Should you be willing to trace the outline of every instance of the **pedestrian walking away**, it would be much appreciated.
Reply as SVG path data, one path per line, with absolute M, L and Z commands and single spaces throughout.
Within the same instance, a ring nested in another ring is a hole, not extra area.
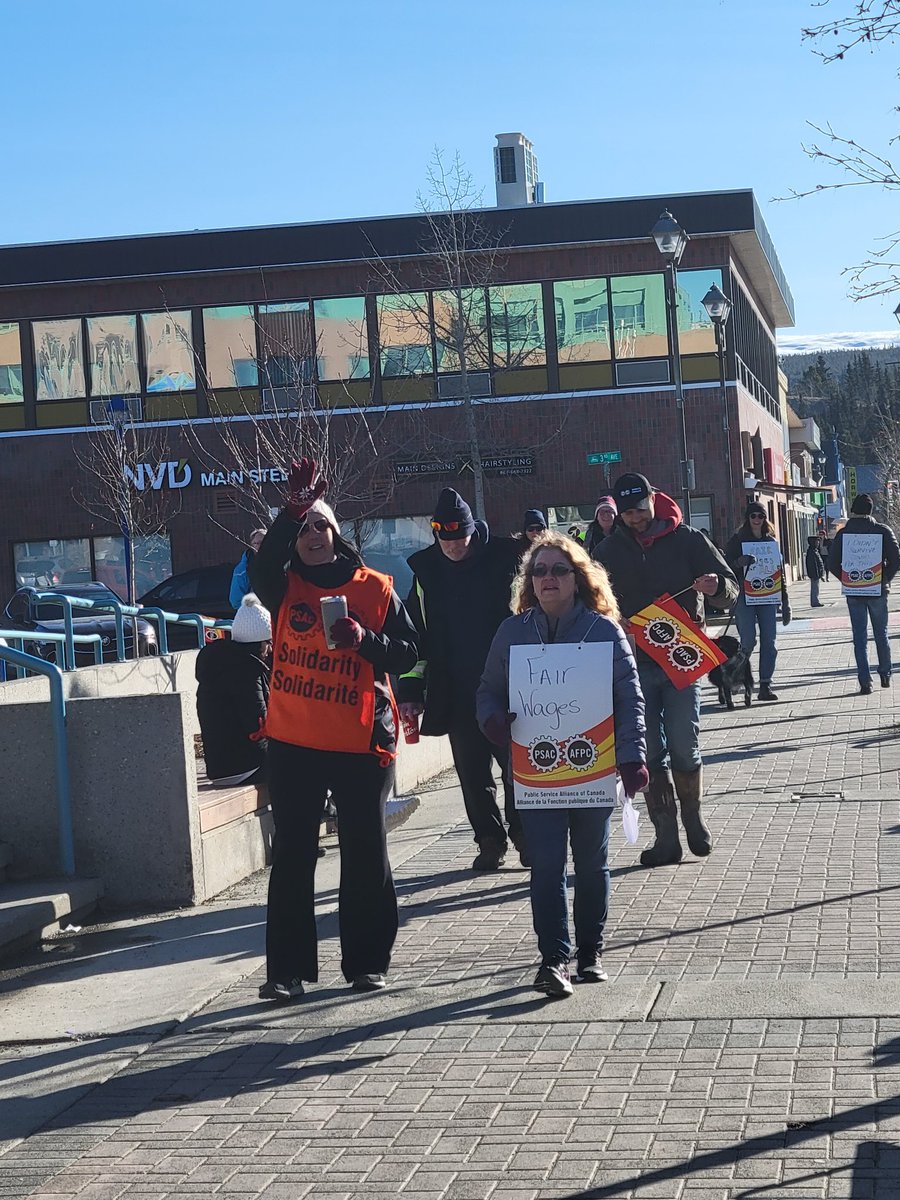
M 583 540 L 586 551 L 593 558 L 597 558 L 597 550 L 604 540 L 612 532 L 617 516 L 617 507 L 612 495 L 603 495 L 596 505 L 594 518 L 587 528 Z
M 231 637 L 211 641 L 202 648 L 196 657 L 197 706 L 207 777 L 215 784 L 223 787 L 262 781 L 267 743 L 257 735 L 266 718 L 269 689 L 272 629 L 270 615 L 252 592 L 244 596 L 232 625 Z
M 718 609 L 728 609 L 738 594 L 737 579 L 725 560 L 702 533 L 683 524 L 682 511 L 671 497 L 653 488 L 643 475 L 630 473 L 620 476 L 611 491 L 620 514 L 614 531 L 599 547 L 597 557 L 607 571 L 622 614 L 626 621 L 664 593 L 670 594 L 698 626 L 704 624 L 704 596 Z M 678 690 L 660 666 L 639 648 L 635 657 L 645 705 L 648 770 L 650 777 L 646 797 L 648 813 L 656 833 L 654 844 L 641 854 L 641 863 L 650 867 L 680 862 L 682 854 L 677 818 L 676 794 L 690 850 L 699 857 L 710 854 L 713 840 L 702 816 L 702 762 L 699 745 L 700 683 Z
M 274 852 L 269 884 L 266 939 L 267 978 L 259 997 L 283 1002 L 303 993 L 303 982 L 318 981 L 318 962 L 315 911 L 315 871 L 319 828 L 329 790 L 337 812 L 341 870 L 338 903 L 342 973 L 356 991 L 383 989 L 398 926 L 397 903 L 386 844 L 385 803 L 392 791 L 398 726 L 389 675 L 409 670 L 417 658 L 417 634 L 388 577 L 366 567 L 355 548 L 342 537 L 335 513 L 324 500 L 325 482 L 317 477 L 315 462 L 305 459 L 289 468 L 289 501 L 270 529 L 250 569 L 255 589 L 274 615 L 273 671 L 267 720 L 269 784 L 275 825 Z M 322 602 L 345 598 L 347 615 L 325 625 Z
M 519 551 L 519 555 L 522 559 L 537 539 L 548 529 L 546 518 L 542 511 L 535 509 L 528 509 L 525 513 L 523 523 L 522 532 L 515 536 Z
M 810 583 L 810 601 L 811 607 L 825 607 L 820 598 L 820 586 L 822 579 L 826 578 L 825 566 L 819 550 L 819 538 L 815 536 L 809 536 L 805 559 L 806 570 Z
M 735 618 L 742 648 L 749 659 L 756 645 L 758 627 L 760 644 L 759 663 L 759 700 L 773 702 L 779 699 L 771 687 L 778 653 L 776 642 L 778 607 L 780 602 L 782 624 L 786 626 L 791 622 L 791 609 L 782 560 L 779 589 L 763 603 L 750 604 L 743 588 L 736 603 Z M 751 502 L 747 508 L 744 523 L 729 540 L 725 549 L 725 559 L 739 578 L 744 578 L 758 557 L 746 550 L 746 546 L 767 543 L 777 549 L 777 542 L 765 508 L 760 502 Z
M 467 815 L 479 848 L 472 869 L 490 871 L 499 869 L 505 861 L 509 836 L 526 866 L 525 842 L 515 807 L 508 758 L 484 736 L 476 721 L 476 694 L 488 650 L 499 625 L 509 614 L 512 581 L 518 568 L 519 548 L 514 538 L 494 538 L 484 522 L 475 520 L 467 502 L 454 490 L 446 487 L 438 498 L 432 521 L 434 544 L 408 558 L 415 579 L 406 604 L 420 636 L 420 660 L 398 682 L 398 698 L 404 720 L 421 714 L 422 736 L 448 735 Z M 499 810 L 492 768 L 494 761 L 501 767 L 507 829 Z
M 867 695 L 872 692 L 872 677 L 868 657 L 868 628 L 871 623 L 876 649 L 881 687 L 890 687 L 892 671 L 891 653 L 887 631 L 888 619 L 888 597 L 891 583 L 900 568 L 900 550 L 894 531 L 888 526 L 878 522 L 873 517 L 874 503 L 870 495 L 862 492 L 853 499 L 850 518 L 833 539 L 830 557 L 830 571 L 846 586 L 844 569 L 845 539 L 857 535 L 877 536 L 880 540 L 880 550 L 875 554 L 871 566 L 880 576 L 879 593 L 874 595 L 846 595 L 852 632 L 854 651 L 861 694 Z
M 229 595 L 229 602 L 236 610 L 240 607 L 243 597 L 251 591 L 250 574 L 250 565 L 266 534 L 265 528 L 258 528 L 251 533 L 248 542 L 248 548 L 243 553 L 232 574 Z
M 830 556 L 832 545 L 832 540 L 828 538 L 826 534 L 823 532 L 819 534 L 819 541 L 818 550 L 824 569 L 826 583 L 830 575 Z
M 513 616 L 504 621 L 493 639 L 477 695 L 478 721 L 485 734 L 508 753 L 512 720 L 508 685 L 510 646 L 528 644 L 607 642 L 613 646 L 613 701 L 616 761 L 626 794 L 631 797 L 648 785 L 643 702 L 634 657 L 619 621 L 618 607 L 604 570 L 592 561 L 582 547 L 560 534 L 548 533 L 538 539 L 521 565 L 513 587 Z M 567 845 L 570 841 L 575 869 L 574 926 L 577 975 L 583 982 L 598 983 L 608 979 L 601 960 L 610 884 L 608 852 L 611 805 L 597 808 L 550 808 L 520 812 L 531 862 L 531 907 L 542 962 L 534 986 L 553 997 L 573 994 L 569 965 L 573 950 L 570 939 L 567 894 Z

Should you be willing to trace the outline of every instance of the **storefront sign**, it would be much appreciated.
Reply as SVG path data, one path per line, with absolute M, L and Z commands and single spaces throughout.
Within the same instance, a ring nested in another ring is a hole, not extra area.
M 192 481 L 194 474 L 189 460 L 183 459 L 176 461 L 166 461 L 155 464 L 140 463 L 124 466 L 123 472 L 125 480 L 138 491 L 168 489 L 177 490 L 188 486 Z M 226 471 L 222 470 L 200 471 L 199 478 L 201 487 L 241 487 L 250 484 L 285 483 L 288 475 L 279 467 L 270 466 L 244 470 Z
M 850 534 L 844 533 L 842 537 L 842 553 L 841 572 L 842 594 L 846 596 L 881 596 L 883 547 L 881 534 Z
M 782 561 L 780 552 L 776 543 L 767 541 L 742 542 L 742 554 L 753 558 L 754 562 L 747 568 L 743 583 L 743 591 L 745 602 L 752 606 L 778 604 L 781 598 L 782 576 Z
M 510 650 L 509 703 L 517 718 L 512 725 L 512 765 L 516 808 L 524 809 L 612 807 L 616 793 L 615 750 L 612 692 L 612 643 L 606 643 L 513 646 Z
M 521 476 L 534 474 L 534 461 L 532 455 L 513 455 L 497 457 L 482 457 L 482 468 L 486 471 L 494 472 L 500 476 Z
M 456 460 L 431 460 L 427 461 L 406 461 L 394 463 L 394 472 L 397 477 L 406 477 L 451 474 L 456 473 L 458 465 Z

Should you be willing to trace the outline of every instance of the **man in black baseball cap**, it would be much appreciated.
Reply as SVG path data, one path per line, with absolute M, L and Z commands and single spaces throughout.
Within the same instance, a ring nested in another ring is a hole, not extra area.
M 643 474 L 623 473 L 611 489 L 620 517 L 611 534 L 599 546 L 594 557 L 605 567 L 618 599 L 624 622 L 664 593 L 671 594 L 697 624 L 704 625 L 704 597 L 716 608 L 727 609 L 738 594 L 737 580 L 725 560 L 704 534 L 683 524 L 681 509 L 671 497 L 654 488 Z M 641 854 L 641 863 L 651 867 L 680 862 L 682 854 L 677 818 L 676 794 L 690 850 L 699 857 L 710 854 L 713 839 L 701 815 L 702 769 L 699 742 L 700 683 L 678 690 L 663 669 L 638 647 L 636 658 L 646 709 L 648 764 L 651 780 L 646 794 L 647 810 L 656 831 L 655 844 Z

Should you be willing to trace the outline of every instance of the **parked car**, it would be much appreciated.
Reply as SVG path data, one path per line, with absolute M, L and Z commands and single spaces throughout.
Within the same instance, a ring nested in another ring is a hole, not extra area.
M 44 632 L 61 633 L 66 630 L 61 606 L 53 601 L 37 600 L 33 588 L 23 587 L 15 593 L 5 607 L 3 620 L 8 628 Z M 73 616 L 74 632 L 81 634 L 100 634 L 102 641 L 102 657 L 104 662 L 115 661 L 117 657 L 115 617 L 113 613 L 87 613 L 83 616 Z M 100 601 L 118 600 L 115 594 L 102 583 L 89 582 L 42 588 L 38 590 Z M 141 656 L 156 654 L 158 650 L 156 631 L 152 624 L 139 617 L 137 623 L 139 650 Z M 25 644 L 25 651 L 38 654 L 48 660 L 57 661 L 54 642 L 30 642 Z M 75 644 L 75 660 L 77 666 L 92 664 L 95 660 L 92 646 Z M 134 657 L 134 620 L 126 619 L 124 629 L 125 651 L 127 657 Z
M 143 606 L 154 606 L 175 614 L 195 613 L 214 619 L 231 620 L 236 612 L 229 600 L 230 583 L 235 563 L 224 563 L 216 566 L 197 568 L 171 576 L 142 596 L 138 602 Z M 190 627 L 171 625 L 167 627 L 168 643 L 171 650 L 195 648 L 197 644 L 196 632 Z

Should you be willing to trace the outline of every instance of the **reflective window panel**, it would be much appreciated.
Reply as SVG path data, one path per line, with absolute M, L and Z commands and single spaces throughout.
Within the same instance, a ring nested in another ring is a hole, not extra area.
M 264 305 L 260 305 L 258 325 L 262 375 L 261 385 L 268 388 L 298 388 L 311 382 L 313 375 L 313 356 L 310 302 L 289 302 Z
M 239 305 L 203 309 L 205 348 L 208 380 L 211 387 L 236 388 L 258 386 L 256 339 L 256 329 L 252 305 Z
M 32 330 L 34 347 L 37 401 L 85 397 L 85 375 L 83 358 L 81 321 L 77 318 L 33 323 Z
M 365 302 L 363 297 L 314 300 L 314 311 L 318 378 L 322 380 L 364 379 L 369 377 L 368 339 L 366 325 Z
M 193 342 L 191 315 L 189 311 L 142 314 L 141 320 L 143 332 L 148 392 L 161 393 L 195 390 L 196 386 L 196 373 Z
M 609 323 L 608 280 L 601 278 L 554 282 L 553 286 L 559 363 L 570 363 L 608 361 L 611 356 L 611 343 Z
M 43 588 L 65 583 L 90 582 L 90 544 L 88 538 L 64 539 L 36 540 L 15 544 L 13 548 L 14 565 L 17 587 L 25 586 Z
M 165 532 L 150 536 L 138 536 L 133 539 L 133 552 L 135 572 L 135 598 L 138 599 L 172 574 L 170 538 Z M 97 581 L 104 583 L 123 599 L 127 598 L 128 585 L 124 539 L 120 536 L 93 538 L 93 545 Z
M 379 333 L 382 374 L 388 378 L 392 377 L 430 374 L 432 370 L 431 336 L 427 298 L 424 293 L 413 293 L 378 297 Z
M 479 288 L 435 292 L 432 297 L 436 362 L 438 371 L 442 373 L 458 373 L 461 369 L 461 355 L 465 357 L 466 371 L 483 371 L 490 368 L 486 291 Z
M 709 353 L 716 351 L 715 330 L 701 301 L 713 283 L 722 289 L 722 273 L 720 269 L 680 270 L 677 275 L 678 293 L 678 318 L 679 340 L 681 354 Z
M 650 357 L 664 357 L 668 351 L 664 278 L 662 274 L 612 277 L 610 281 L 615 350 L 618 359 Z
M 89 318 L 87 322 L 88 350 L 90 369 L 91 394 L 96 397 L 133 394 L 140 393 L 136 335 L 136 317 L 132 315 L 119 315 Z
M 490 318 L 494 363 L 495 367 L 506 369 L 528 366 L 543 365 L 546 361 L 541 284 L 512 284 L 490 288 Z
M 17 323 L 0 323 L 0 403 L 15 403 L 23 401 L 23 380 L 19 334 L 19 327 Z

